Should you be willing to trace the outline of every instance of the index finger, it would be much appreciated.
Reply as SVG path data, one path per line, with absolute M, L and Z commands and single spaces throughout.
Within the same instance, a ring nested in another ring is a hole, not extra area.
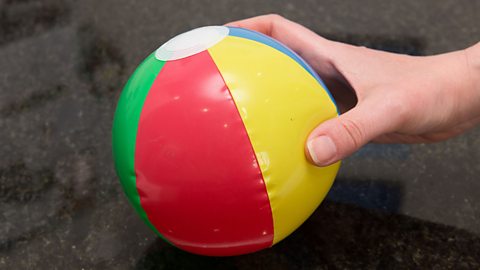
M 317 35 L 317 34 L 301 25 L 287 19 L 279 15 L 273 14 L 263 15 L 242 20 L 231 22 L 225 25 L 230 26 L 246 28 L 252 30 L 262 33 L 275 39 L 286 45 L 299 54 L 304 56 L 305 53 L 315 51 L 315 49 L 326 45 L 327 40 Z

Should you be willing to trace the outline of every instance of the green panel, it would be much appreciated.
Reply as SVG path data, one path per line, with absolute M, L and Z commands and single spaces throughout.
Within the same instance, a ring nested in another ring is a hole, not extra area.
M 113 153 L 116 171 L 120 179 L 120 181 L 129 200 L 137 212 L 150 228 L 154 231 L 161 237 L 166 240 L 156 229 L 150 222 L 145 212 L 140 203 L 140 198 L 136 186 L 135 161 L 134 159 L 135 155 L 136 139 L 139 121 L 144 102 L 154 81 L 162 68 L 165 64 L 165 61 L 161 61 L 155 58 L 154 52 L 139 65 L 139 66 L 129 80 L 124 88 L 117 105 L 113 125 Z

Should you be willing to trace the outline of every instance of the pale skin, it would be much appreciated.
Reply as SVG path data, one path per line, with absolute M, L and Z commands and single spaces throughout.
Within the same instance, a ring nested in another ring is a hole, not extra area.
M 286 19 L 278 15 L 264 15 L 230 23 L 228 25 L 251 29 L 275 38 L 295 51 L 311 65 L 324 81 L 336 100 L 342 114 L 338 117 L 324 122 L 314 129 L 308 137 L 305 149 L 307 158 L 317 166 L 326 166 L 336 162 L 350 155 L 369 142 L 386 143 L 426 143 L 442 141 L 464 133 L 480 123 L 480 42 L 466 49 L 438 55 L 421 57 L 390 53 L 327 40 L 299 24 Z

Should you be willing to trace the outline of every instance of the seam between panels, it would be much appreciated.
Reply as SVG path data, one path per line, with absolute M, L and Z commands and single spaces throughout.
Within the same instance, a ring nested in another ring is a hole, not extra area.
M 223 81 L 226 88 L 229 94 L 233 104 L 235 107 L 238 116 L 242 123 L 243 128 L 244 132 L 248 139 L 250 146 L 252 152 L 255 157 L 255 161 L 261 177 L 263 183 L 264 191 L 266 194 L 268 200 L 268 204 L 270 209 L 272 229 L 272 237 L 271 241 L 270 246 L 273 246 L 274 242 L 275 234 L 275 225 L 271 203 L 268 191 L 263 173 L 259 163 L 257 154 L 253 146 L 252 140 L 249 133 L 245 123 L 239 111 L 238 105 L 235 100 L 228 85 L 225 80 L 225 79 L 209 49 L 206 49 L 209 55 L 215 65 L 215 67 Z
M 140 122 L 142 118 L 143 110 L 145 104 L 152 90 L 152 88 L 155 83 L 160 77 L 165 67 L 168 63 L 168 61 L 164 61 L 157 59 L 154 55 L 156 61 L 160 61 L 164 62 L 164 63 L 157 74 L 155 76 L 141 105 L 141 109 L 138 117 L 137 127 L 135 135 L 135 142 L 134 152 L 133 165 L 135 176 L 135 188 L 137 192 L 139 199 L 139 205 L 145 215 L 146 219 L 142 219 L 147 223 L 147 226 L 151 228 L 157 235 L 172 246 L 177 247 L 173 243 L 164 236 L 155 226 L 152 222 L 147 212 L 143 207 L 141 200 L 140 192 L 138 191 L 137 184 L 138 179 L 137 175 L 136 166 L 137 162 L 135 158 L 137 151 L 137 145 L 138 131 L 140 126 Z

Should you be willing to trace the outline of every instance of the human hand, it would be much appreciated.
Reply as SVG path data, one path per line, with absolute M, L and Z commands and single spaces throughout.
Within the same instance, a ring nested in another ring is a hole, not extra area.
M 307 140 L 306 147 L 306 155 L 317 166 L 326 166 L 348 156 L 370 141 L 382 143 L 422 143 L 442 141 L 460 134 L 480 123 L 480 43 L 467 49 L 440 55 L 421 57 L 389 53 L 327 40 L 304 27 L 277 15 L 265 15 L 234 22 L 227 25 L 251 29 L 275 38 L 295 51 L 315 69 L 332 93 L 342 114 L 321 124 L 312 131 Z

